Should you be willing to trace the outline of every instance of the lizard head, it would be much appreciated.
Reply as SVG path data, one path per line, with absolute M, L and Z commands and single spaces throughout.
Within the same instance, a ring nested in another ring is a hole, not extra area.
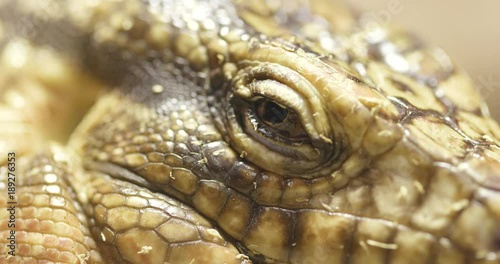
M 457 262 L 471 259 L 495 261 L 499 258 L 500 246 L 500 137 L 498 125 L 488 117 L 487 110 L 468 77 L 439 49 L 425 46 L 413 37 L 400 31 L 384 28 L 367 30 L 356 27 L 356 19 L 337 9 L 342 20 L 332 18 L 318 9 L 298 14 L 301 9 L 261 12 L 244 5 L 212 9 L 203 16 L 186 21 L 185 17 L 173 14 L 167 19 L 159 18 L 157 9 L 140 14 L 141 30 L 128 29 L 118 32 L 130 40 L 123 45 L 134 53 L 136 39 L 146 39 L 155 53 L 132 55 L 119 77 L 121 89 L 103 97 L 72 139 L 87 159 L 87 167 L 166 193 L 193 207 L 217 225 L 246 252 L 258 260 L 303 263 L 355 261 L 377 263 L 388 259 L 397 263 L 413 258 L 428 262 Z M 182 7 L 183 12 L 194 14 L 204 3 L 192 8 Z M 136 32 L 146 32 L 139 38 Z M 112 38 L 106 45 L 115 44 Z M 212 15 L 220 20 L 209 20 Z

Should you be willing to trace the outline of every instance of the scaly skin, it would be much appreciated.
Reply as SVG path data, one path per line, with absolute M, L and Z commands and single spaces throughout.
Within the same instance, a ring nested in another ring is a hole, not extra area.
M 467 75 L 438 48 L 427 46 L 400 29 L 362 26 L 357 16 L 341 3 L 324 1 L 233 1 L 69 1 L 7 1 L 0 2 L 2 61 L 1 86 L 2 92 L 0 146 L 2 183 L 7 181 L 7 151 L 17 151 L 17 241 L 16 256 L 8 256 L 7 196 L 0 197 L 0 239 L 6 263 L 36 262 L 93 263 L 483 263 L 500 263 L 500 130 Z M 67 123 L 79 119 L 94 97 L 97 101 L 70 137 L 69 144 L 47 143 L 47 139 L 62 139 L 73 128 Z

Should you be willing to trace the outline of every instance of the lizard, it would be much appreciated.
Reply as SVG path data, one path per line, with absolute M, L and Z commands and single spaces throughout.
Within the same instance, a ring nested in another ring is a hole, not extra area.
M 280 1 L 71 0 L 5 1 L 0 2 L 2 66 L 1 141 L 1 250 L 4 263 L 445 263 L 500 263 L 500 130 L 468 75 L 451 61 L 445 52 L 392 25 L 363 24 L 359 15 L 341 1 Z M 69 136 L 69 140 L 49 141 Z

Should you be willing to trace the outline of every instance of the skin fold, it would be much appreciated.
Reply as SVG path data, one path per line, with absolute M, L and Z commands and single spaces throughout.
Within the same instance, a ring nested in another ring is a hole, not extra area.
M 0 196 L 0 251 L 5 263 L 432 263 L 500 263 L 500 126 L 489 117 L 488 109 L 467 75 L 441 49 L 424 43 L 402 29 L 367 23 L 340 1 L 268 1 L 68 0 L 18 1 L 0 0 L 0 124 L 0 191 L 7 195 L 10 167 L 16 167 L 16 228 L 9 228 L 9 195 Z M 16 231 L 15 256 L 7 252 L 11 229 Z

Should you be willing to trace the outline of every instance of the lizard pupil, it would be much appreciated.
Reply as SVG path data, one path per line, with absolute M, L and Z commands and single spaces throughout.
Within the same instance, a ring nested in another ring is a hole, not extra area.
M 265 123 L 269 125 L 274 126 L 281 124 L 287 119 L 289 112 L 287 108 L 280 105 L 270 100 L 264 99 L 260 99 L 262 100 L 257 101 L 257 114 L 260 119 Z

